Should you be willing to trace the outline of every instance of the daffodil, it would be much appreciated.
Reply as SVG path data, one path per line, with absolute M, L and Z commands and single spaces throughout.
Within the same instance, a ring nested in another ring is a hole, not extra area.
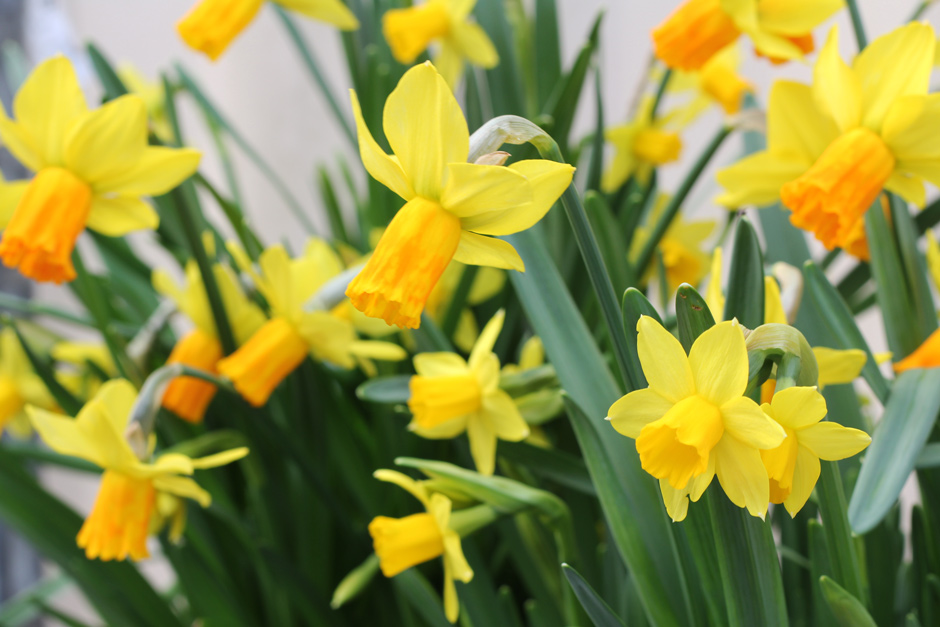
M 466 297 L 467 308 L 462 310 L 452 339 L 456 347 L 465 352 L 470 351 L 479 334 L 477 323 L 469 306 L 477 305 L 490 299 L 500 292 L 505 284 L 506 277 L 504 271 L 494 268 L 484 267 L 479 269 Z M 424 309 L 435 322 L 442 323 L 466 267 L 458 262 L 452 260 L 429 296 Z
M 619 433 L 635 439 L 642 467 L 659 480 L 665 504 L 673 520 L 682 520 L 687 513 L 688 499 L 698 500 L 715 475 L 730 500 L 755 516 L 763 516 L 768 509 L 769 485 L 759 450 L 778 447 L 786 436 L 783 429 L 766 415 L 756 403 L 743 395 L 748 383 L 748 359 L 743 332 L 736 321 L 723 322 L 705 331 L 694 343 L 688 357 L 677 339 L 652 318 L 643 315 L 638 323 L 638 354 L 649 387 L 627 394 L 610 407 L 608 419 Z
M 195 150 L 147 146 L 147 119 L 145 102 L 137 95 L 123 96 L 89 111 L 70 61 L 61 55 L 43 62 L 31 73 L 13 100 L 14 121 L 0 108 L 0 138 L 13 155 L 25 166 L 36 173 L 28 185 L 0 195 L 0 225 L 5 226 L 0 246 L 0 261 L 37 281 L 67 282 L 76 277 L 70 256 L 78 237 L 86 227 L 108 236 L 119 236 L 135 230 L 157 228 L 159 216 L 140 196 L 164 194 L 193 173 L 198 165 L 201 154 Z
M 686 0 L 651 33 L 656 56 L 669 67 L 684 70 L 695 70 L 701 68 L 714 55 L 744 34 L 749 37 L 758 53 L 777 61 L 798 59 L 815 48 L 811 31 L 843 7 L 843 0 Z
M 927 95 L 935 44 L 933 29 L 928 24 L 911 23 L 873 41 L 849 66 L 838 55 L 838 31 L 834 27 L 815 65 L 813 86 L 781 80 L 772 87 L 768 116 L 768 148 L 718 173 L 718 182 L 727 190 L 718 201 L 731 208 L 749 204 L 761 206 L 780 200 L 792 212 L 791 223 L 812 232 L 829 249 L 839 247 L 862 259 L 869 255 L 864 230 L 864 215 L 884 188 L 921 207 L 925 201 L 924 180 L 940 186 L 940 142 L 936 141 L 934 129 L 940 128 L 940 95 Z
M 698 70 L 689 72 L 676 71 L 668 83 L 668 92 L 691 92 L 694 96 L 683 108 L 682 121 L 689 124 L 701 113 L 715 104 L 719 105 L 727 115 L 734 114 L 740 110 L 745 94 L 754 91 L 753 86 L 738 73 L 741 61 L 739 46 L 733 43 L 714 55 Z
M 418 328 L 423 308 L 434 286 L 453 258 L 462 263 L 525 271 L 523 262 L 511 244 L 489 235 L 506 235 L 530 228 L 546 213 L 571 182 L 574 167 L 545 160 L 522 160 L 507 167 L 466 163 L 469 153 L 469 135 L 465 118 L 445 81 L 429 62 L 408 70 L 385 103 L 383 129 L 396 156 L 387 155 L 378 145 L 364 123 L 355 91 L 351 94 L 358 130 L 360 152 L 364 166 L 374 178 L 408 201 L 393 218 L 366 265 L 345 292 L 357 309 L 399 327 Z
M 328 280 L 344 270 L 341 260 L 324 240 L 311 239 L 302 256 L 293 260 L 280 244 L 267 249 L 260 256 L 257 271 L 245 251 L 232 242 L 227 247 L 242 271 L 248 274 L 270 307 L 271 317 L 236 352 L 218 362 L 218 371 L 232 380 L 237 390 L 253 405 L 262 406 L 277 386 L 309 356 L 343 368 L 353 368 L 359 359 L 401 360 L 406 357 L 405 351 L 397 345 L 380 341 L 359 340 L 350 318 L 327 311 L 307 311 L 304 306 Z
M 866 353 L 859 349 L 849 349 L 843 350 L 824 347 L 812 347 L 818 369 L 818 387 L 821 392 L 825 386 L 850 383 L 858 378 L 867 360 Z
M 195 459 L 179 453 L 166 453 L 149 462 L 150 451 L 139 455 L 124 437 L 132 425 L 128 421 L 138 393 L 127 380 L 119 379 L 104 384 L 94 398 L 87 403 L 75 418 L 60 415 L 32 406 L 26 408 L 34 427 L 48 446 L 58 453 L 78 457 L 94 463 L 104 470 L 100 489 L 94 505 L 77 536 L 78 546 L 84 549 L 88 558 L 106 560 L 143 559 L 149 556 L 146 543 L 158 493 L 166 493 L 195 500 L 205 508 L 211 503 L 211 496 L 190 477 L 196 469 L 210 468 L 230 463 L 243 457 L 249 452 L 246 448 L 237 448 L 206 457 Z
M 647 182 L 654 168 L 678 160 L 682 147 L 682 142 L 677 132 L 671 129 L 674 116 L 667 115 L 653 119 L 653 98 L 648 96 L 643 98 L 632 121 L 626 124 L 610 128 L 605 133 L 605 139 L 615 147 L 615 156 L 603 174 L 601 184 L 604 191 L 609 192 L 617 191 L 632 175 L 641 183 Z
M 395 59 L 402 64 L 410 65 L 435 41 L 440 42 L 440 48 L 434 59 L 434 63 L 451 88 L 456 87 L 463 72 L 465 62 L 488 70 L 498 64 L 499 58 L 494 45 L 484 30 L 470 19 L 476 0 L 429 0 L 422 4 L 400 9 L 391 9 L 384 14 L 382 21 L 383 33 Z
M 56 369 L 56 379 L 76 397 L 84 399 L 94 396 L 102 384 L 118 374 L 111 352 L 103 342 L 81 342 L 63 341 L 55 344 L 50 351 L 51 357 L 59 364 L 67 365 L 65 369 Z
M 853 456 L 866 448 L 872 439 L 864 432 L 827 421 L 821 422 L 827 412 L 825 398 L 813 387 L 791 387 L 774 394 L 771 403 L 762 405 L 763 411 L 785 429 L 787 436 L 780 446 L 760 453 L 770 479 L 770 502 L 783 505 L 793 518 L 805 504 L 812 492 L 820 473 L 820 459 L 834 461 Z
M 668 286 L 672 292 L 684 283 L 696 286 L 709 270 L 709 258 L 702 248 L 703 243 L 713 232 L 715 225 L 714 220 L 687 220 L 681 215 L 677 215 L 673 220 L 658 244 L 658 249 L 661 253 Z M 650 228 L 644 227 L 637 230 L 631 249 L 631 256 L 638 254 L 643 245 L 650 238 Z M 660 194 L 647 220 L 647 224 L 655 224 L 669 200 L 668 194 Z M 653 265 L 648 271 L 648 276 L 658 272 L 657 266 Z
M 401 473 L 390 470 L 378 470 L 373 474 L 377 479 L 395 484 L 408 492 L 421 502 L 426 511 L 401 518 L 375 517 L 368 526 L 383 575 L 392 577 L 414 566 L 441 556 L 444 563 L 444 603 L 445 615 L 450 622 L 456 622 L 459 614 L 459 604 L 454 579 L 467 583 L 473 579 L 473 573 L 462 551 L 460 534 L 450 527 L 452 501 L 442 494 L 430 491 L 422 484 Z
M 201 273 L 195 261 L 191 260 L 185 268 L 185 284 L 181 289 L 166 271 L 158 270 L 153 273 L 152 281 L 156 291 L 173 300 L 179 310 L 193 322 L 194 328 L 177 342 L 166 362 L 168 364 L 178 363 L 214 374 L 223 355 L 223 351 Z M 214 264 L 212 269 L 235 340 L 241 346 L 265 323 L 264 313 L 243 292 L 235 275 L 229 268 L 220 264 Z M 163 406 L 185 420 L 195 423 L 201 422 L 206 410 L 216 393 L 216 386 L 210 382 L 192 377 L 176 377 L 168 385 L 162 400 Z
M 0 433 L 5 429 L 18 436 L 27 437 L 30 431 L 29 421 L 25 413 L 26 404 L 38 406 L 51 411 L 55 406 L 55 402 L 39 375 L 34 370 L 14 330 L 8 327 L 0 331 Z
M 410 381 L 411 396 L 407 404 L 413 415 L 409 428 L 421 437 L 437 439 L 453 438 L 466 431 L 470 444 L 471 454 L 480 474 L 490 475 L 494 472 L 497 440 L 520 441 L 529 435 L 529 429 L 512 399 L 507 393 L 499 388 L 499 358 L 491 351 L 503 325 L 504 315 L 502 309 L 488 322 L 472 350 L 468 362 L 457 354 L 448 352 L 420 353 L 413 358 L 416 374 Z
M 169 142 L 173 137 L 173 129 L 166 110 L 167 95 L 161 82 L 151 80 L 141 74 L 137 68 L 129 64 L 122 64 L 117 71 L 118 76 L 130 92 L 142 98 L 145 104 L 152 131 L 156 137 L 165 142 Z
M 177 31 L 188 46 L 194 50 L 203 52 L 212 60 L 218 59 L 231 43 L 254 19 L 264 4 L 264 0 L 200 0 L 177 24 Z M 356 30 L 360 25 L 354 15 L 341 0 L 270 0 L 285 9 L 331 24 L 343 30 Z

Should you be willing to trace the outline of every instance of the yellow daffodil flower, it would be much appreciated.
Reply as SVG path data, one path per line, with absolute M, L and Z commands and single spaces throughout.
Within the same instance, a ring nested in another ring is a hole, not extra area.
M 156 137 L 165 142 L 170 142 L 173 137 L 172 125 L 166 111 L 166 95 L 163 85 L 160 81 L 153 81 L 148 79 L 133 66 L 129 64 L 122 64 L 117 71 L 118 76 L 130 92 L 142 98 L 145 104 L 152 131 Z
M 473 348 L 468 361 L 453 352 L 421 353 L 414 357 L 415 374 L 410 381 L 411 396 L 407 404 L 413 415 L 409 428 L 422 437 L 436 439 L 453 438 L 466 431 L 469 438 L 471 453 L 478 471 L 485 475 L 493 475 L 497 440 L 520 441 L 529 435 L 529 429 L 512 399 L 507 393 L 499 388 L 499 358 L 491 351 L 503 325 L 504 313 L 501 309 L 487 324 Z
M 607 192 L 615 192 L 633 175 L 639 182 L 645 184 L 654 168 L 678 160 L 681 152 L 682 142 L 677 132 L 667 130 L 676 118 L 668 115 L 653 119 L 652 108 L 654 101 L 652 97 L 644 97 L 633 120 L 626 124 L 610 128 L 605 133 L 605 139 L 615 147 L 614 158 L 603 174 L 601 184 L 603 190 Z
M 218 371 L 230 379 L 247 401 L 256 406 L 263 405 L 277 386 L 304 361 L 308 354 L 319 360 L 344 368 L 354 368 L 358 359 L 402 360 L 407 356 L 401 347 L 387 342 L 360 340 L 349 317 L 326 311 L 305 311 L 304 306 L 328 280 L 341 273 L 344 268 L 340 259 L 324 240 L 312 239 L 301 257 L 292 260 L 283 246 L 277 245 L 265 250 L 259 258 L 259 273 L 243 250 L 233 242 L 228 245 L 229 250 L 241 270 L 249 275 L 271 309 L 271 319 L 262 325 L 241 348 L 218 363 Z
M 152 281 L 156 291 L 173 300 L 179 310 L 193 321 L 194 328 L 177 342 L 167 360 L 167 365 L 177 363 L 215 374 L 223 352 L 201 274 L 195 260 L 186 264 L 184 287 L 179 287 L 166 271 L 154 270 Z M 234 273 L 226 266 L 214 263 L 213 271 L 225 311 L 236 341 L 241 346 L 266 322 L 262 310 L 245 295 Z M 206 410 L 216 393 L 216 386 L 210 382 L 192 377 L 176 377 L 169 383 L 163 397 L 161 405 L 183 419 L 193 423 L 201 423 Z
M 761 457 L 770 479 L 770 502 L 783 505 L 793 518 L 805 504 L 812 492 L 820 473 L 820 460 L 835 461 L 850 457 L 865 449 L 872 440 L 865 432 L 827 421 L 821 422 L 827 412 L 826 401 L 814 387 L 791 387 L 774 394 L 771 403 L 762 405 L 763 411 L 785 429 L 787 436 L 781 445 L 775 448 L 761 451 Z
M 68 368 L 56 371 L 56 379 L 76 397 L 84 399 L 94 396 L 104 382 L 117 375 L 117 370 L 110 351 L 103 342 L 75 342 L 65 341 L 56 343 L 50 351 L 51 357 L 59 364 L 68 364 Z
M 444 608 L 447 619 L 453 624 L 459 616 L 459 604 L 454 579 L 467 583 L 473 579 L 473 572 L 463 554 L 460 535 L 449 526 L 452 507 L 452 501 L 441 493 L 430 493 L 423 484 L 399 472 L 390 470 L 378 470 L 373 474 L 377 479 L 395 484 L 413 495 L 425 508 L 426 512 L 415 514 L 402 518 L 377 517 L 372 520 L 368 528 L 373 539 L 375 552 L 379 559 L 382 572 L 386 577 L 392 577 L 414 566 L 438 557 L 443 557 L 444 567 Z
M 94 398 L 83 407 L 76 418 L 58 415 L 29 405 L 27 411 L 34 427 L 48 446 L 58 453 L 82 458 L 99 466 L 104 470 L 101 486 L 92 511 L 77 535 L 78 546 L 84 549 L 89 559 L 113 560 L 130 558 L 140 560 L 149 556 L 146 541 L 158 492 L 195 500 L 205 508 L 211 503 L 211 496 L 190 477 L 195 470 L 216 467 L 238 460 L 248 453 L 248 448 L 237 448 L 206 457 L 196 459 L 177 453 L 165 453 L 151 462 L 140 458 L 125 438 L 131 410 L 138 394 L 128 381 L 119 378 L 104 384 Z
M 725 113 L 730 115 L 739 112 L 746 93 L 755 91 L 753 86 L 737 73 L 741 63 L 739 45 L 732 44 L 714 55 L 697 71 L 691 72 L 676 71 L 668 83 L 668 91 L 674 93 L 691 92 L 695 95 L 683 108 L 681 125 L 690 123 L 704 111 L 715 104 L 719 105 Z
M 162 532 L 164 528 L 168 528 L 168 539 L 175 544 L 179 543 L 185 530 L 186 520 L 186 505 L 183 499 L 173 494 L 165 492 L 157 492 L 149 527 L 148 535 L 155 536 Z
M 265 0 L 200 0 L 177 24 L 177 31 L 188 46 L 194 50 L 205 53 L 213 61 L 218 59 L 236 37 L 252 22 L 263 5 Z M 356 30 L 359 26 L 359 21 L 341 0 L 270 0 L 286 9 L 331 24 L 343 30 Z
M 164 194 L 193 173 L 198 165 L 201 153 L 194 150 L 148 146 L 146 107 L 140 96 L 124 95 L 94 110 L 88 110 L 71 63 L 61 55 L 43 62 L 31 73 L 13 100 L 14 121 L 0 108 L 0 138 L 13 155 L 25 166 L 37 173 L 28 185 L 0 195 L 0 225 L 4 226 L 0 255 L 3 263 L 38 281 L 70 282 L 76 275 L 70 257 L 78 236 L 86 227 L 108 236 L 119 236 L 135 230 L 156 228 L 159 216 L 140 196 Z
M 635 440 L 643 469 L 659 480 L 667 510 L 674 521 L 685 519 L 689 498 L 696 502 L 716 475 L 729 500 L 756 516 L 765 516 L 769 501 L 768 477 L 758 450 L 778 447 L 786 436 L 783 428 L 769 418 L 753 400 L 743 396 L 748 380 L 748 359 L 743 332 L 736 321 L 723 322 L 704 332 L 694 343 L 688 357 L 677 339 L 651 317 L 643 316 L 638 323 L 638 354 L 650 387 L 627 394 L 610 407 L 608 419 L 618 432 Z
M 477 0 L 429 0 L 422 4 L 406 8 L 389 10 L 382 16 L 383 33 L 394 57 L 399 63 L 410 65 L 435 41 L 440 41 L 440 49 L 434 58 L 434 64 L 449 85 L 455 89 L 464 70 L 464 62 L 486 69 L 495 67 L 500 60 L 494 45 L 484 30 L 469 19 Z
M 792 212 L 791 223 L 810 231 L 829 249 L 840 247 L 860 258 L 868 258 L 863 216 L 884 188 L 921 207 L 925 201 L 924 180 L 940 186 L 940 150 L 931 129 L 940 127 L 940 95 L 927 95 L 935 43 L 932 27 L 914 22 L 878 38 L 860 53 L 850 68 L 838 55 L 838 31 L 834 27 L 815 65 L 813 86 L 779 80 L 772 88 L 768 113 L 768 148 L 718 173 L 718 181 L 727 190 L 717 201 L 731 208 L 747 204 L 766 205 L 779 199 Z
M 26 404 L 38 406 L 51 411 L 55 406 L 55 402 L 42 380 L 35 372 L 14 330 L 8 327 L 0 331 L 0 432 L 6 429 L 15 435 L 28 438 L 30 431 L 29 421 L 25 413 Z
M 450 261 L 524 271 L 524 264 L 512 245 L 489 235 L 506 235 L 527 229 L 540 220 L 569 185 L 575 169 L 569 165 L 539 159 L 519 161 L 507 167 L 466 163 L 469 153 L 469 136 L 466 121 L 456 99 L 433 65 L 428 62 L 408 70 L 385 102 L 383 127 L 395 157 L 381 150 L 364 123 L 355 91 L 350 93 L 358 130 L 360 153 L 364 166 L 372 176 L 407 201 L 392 220 L 362 272 L 351 282 L 346 293 L 357 309 L 399 327 L 417 328 L 426 300 Z
M 680 214 L 675 217 L 659 242 L 658 249 L 662 255 L 668 286 L 671 291 L 675 291 L 682 283 L 697 285 L 709 270 L 709 258 L 702 248 L 703 243 L 712 233 L 716 223 L 712 220 L 701 220 L 695 221 L 687 220 Z M 650 227 L 641 227 L 637 232 L 631 247 L 631 257 L 637 255 L 650 235 Z M 655 224 L 669 200 L 669 194 L 660 194 L 647 221 L 648 225 Z M 645 281 L 658 272 L 658 264 L 650 264 Z
M 812 347 L 818 367 L 818 387 L 821 392 L 825 386 L 850 383 L 859 377 L 867 359 L 865 352 L 859 349 L 852 349 L 842 350 L 823 347 Z
M 843 0 L 789 0 L 782 2 L 775 0 L 686 0 L 651 33 L 656 56 L 669 67 L 684 70 L 695 70 L 700 68 L 714 55 L 744 34 L 750 38 L 757 52 L 776 61 L 799 59 L 815 47 L 811 31 L 843 7 Z
M 461 313 L 453 338 L 454 345 L 462 351 L 469 352 L 479 335 L 477 324 L 470 307 L 485 302 L 500 292 L 505 284 L 506 276 L 503 271 L 495 268 L 484 267 L 479 269 L 466 300 L 467 307 Z M 429 316 L 436 322 L 442 322 L 459 283 L 465 266 L 458 262 L 452 260 L 429 296 L 425 308 Z

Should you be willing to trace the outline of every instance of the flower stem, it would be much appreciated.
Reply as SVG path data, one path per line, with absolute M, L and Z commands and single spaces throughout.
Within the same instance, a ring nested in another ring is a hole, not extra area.
M 847 5 L 849 10 L 856 40 L 858 45 L 859 51 L 863 50 L 868 44 L 867 38 L 859 9 L 857 4 L 857 0 L 846 0 Z

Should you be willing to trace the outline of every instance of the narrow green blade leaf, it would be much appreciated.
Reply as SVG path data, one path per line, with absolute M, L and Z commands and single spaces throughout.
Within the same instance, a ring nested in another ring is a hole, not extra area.
M 691 346 L 699 335 L 715 324 L 714 318 L 703 298 L 693 287 L 687 284 L 682 284 L 677 291 L 676 298 L 676 312 L 678 331 L 680 342 L 687 353 L 691 350 Z
M 356 388 L 356 394 L 358 398 L 375 403 L 398 404 L 406 404 L 410 397 L 409 383 L 411 375 L 395 375 L 384 377 L 378 377 L 365 381 Z
M 838 624 L 842 627 L 876 627 L 876 624 L 860 601 L 828 577 L 824 576 L 819 579 L 824 597 Z
M 736 317 L 743 326 L 754 329 L 764 323 L 764 288 L 763 257 L 755 230 L 748 219 L 742 218 L 738 223 L 735 235 L 728 284 L 727 296 L 724 314 L 724 319 L 729 320 Z
M 635 288 L 631 287 L 626 290 L 622 298 L 623 321 L 624 331 L 627 339 L 629 354 L 627 371 L 632 389 L 640 389 L 648 385 L 639 360 L 637 342 L 638 338 L 637 325 L 641 317 L 645 315 L 651 317 L 662 325 L 662 320 L 655 308 L 643 294 Z
M 625 627 L 623 622 L 593 588 L 574 568 L 566 564 L 562 564 L 562 569 L 568 581 L 582 606 L 596 627 Z

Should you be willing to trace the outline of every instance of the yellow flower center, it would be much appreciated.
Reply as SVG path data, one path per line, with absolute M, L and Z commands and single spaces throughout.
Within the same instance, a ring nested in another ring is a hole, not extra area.
M 177 23 L 177 30 L 182 38 L 191 48 L 203 52 L 213 60 L 217 59 L 224 51 L 235 37 L 252 21 L 263 4 L 263 0 L 202 0 Z
M 670 288 L 674 289 L 683 283 L 695 284 L 701 276 L 703 264 L 701 258 L 676 239 L 667 236 L 662 239 L 659 246 L 663 256 L 663 263 L 666 269 L 667 278 Z
M 0 376 L 0 432 L 4 428 L 9 421 L 18 413 L 22 410 L 25 402 L 19 392 L 19 388 L 11 377 L 5 376 Z
M 770 499 L 772 503 L 782 504 L 792 491 L 794 473 L 796 465 L 798 446 L 798 440 L 794 430 L 784 426 L 787 436 L 779 447 L 771 450 L 760 450 L 761 456 L 770 480 Z
M 447 9 L 440 0 L 432 0 L 423 5 L 401 9 L 388 10 L 383 17 L 383 33 L 396 60 L 405 65 L 410 65 L 427 48 L 431 41 L 445 36 L 450 30 L 450 21 Z
M 845 133 L 829 145 L 809 170 L 797 179 L 787 183 L 781 188 L 781 201 L 792 211 L 791 222 L 797 227 L 811 231 L 829 250 L 840 246 L 858 257 L 867 252 L 863 237 L 859 237 L 864 214 L 877 198 L 894 169 L 895 160 L 889 149 L 878 135 L 865 128 L 857 128 Z
M 651 32 L 656 56 L 669 67 L 684 70 L 698 70 L 716 53 L 737 39 L 740 33 L 732 20 L 722 9 L 720 0 L 686 0 L 656 28 Z
M 709 455 L 724 433 L 724 425 L 719 408 L 698 395 L 685 398 L 676 404 L 660 419 L 645 425 L 635 443 L 640 456 L 642 468 L 655 477 L 668 480 L 674 489 L 683 489 L 689 480 L 707 471 Z
M 386 577 L 392 577 L 416 565 L 440 556 L 444 553 L 443 535 L 433 516 L 427 513 L 418 513 L 399 519 L 377 516 L 369 525 L 368 530 L 373 539 L 375 553 L 379 557 L 381 570 Z
M 702 90 L 717 102 L 727 114 L 733 114 L 739 112 L 745 92 L 751 91 L 750 85 L 744 80 L 731 68 L 726 65 L 718 63 L 705 65 L 700 75 Z
M 420 321 L 420 315 L 432 290 L 456 252 L 462 231 L 459 218 L 443 209 L 440 204 L 417 196 L 399 210 L 389 225 L 364 268 L 350 284 L 346 292 L 354 306 L 368 316 L 383 319 L 388 323 L 404 328 L 418 328 Z
M 649 128 L 639 131 L 634 139 L 633 148 L 634 153 L 640 160 L 658 165 L 664 164 L 677 160 L 681 152 L 682 144 L 678 134 Z
M 216 386 L 206 381 L 192 377 L 177 377 L 169 383 L 162 400 L 163 407 L 175 413 L 181 418 L 193 423 L 201 422 L 207 407 L 215 395 Z M 178 363 L 211 373 L 215 373 L 218 361 L 222 358 L 222 348 L 217 338 L 197 328 L 178 341 L 166 362 L 168 364 Z
M 468 374 L 464 375 L 434 377 L 414 376 L 410 379 L 410 386 L 411 395 L 408 404 L 417 425 L 422 428 L 429 429 L 448 421 L 477 411 L 482 405 L 482 392 L 476 377 Z
M 74 280 L 76 274 L 70 258 L 78 237 L 84 229 L 91 208 L 92 190 L 88 185 L 66 169 L 55 167 L 41 169 L 28 186 L 3 234 L 0 244 L 0 258 L 7 267 L 18 267 L 22 274 L 38 281 L 53 281 L 57 283 Z
M 107 469 L 103 474 L 100 489 L 91 513 L 85 521 L 77 537 L 78 546 L 85 549 L 88 559 L 98 558 L 105 561 L 130 557 L 136 561 L 150 556 L 145 545 L 155 500 L 155 491 L 151 480 L 135 479 Z
M 218 362 L 218 372 L 232 380 L 235 387 L 249 403 L 257 407 L 264 405 L 277 386 L 304 361 L 310 350 L 308 344 L 291 323 L 282 318 L 274 318 L 265 323 L 245 344 L 234 353 Z

